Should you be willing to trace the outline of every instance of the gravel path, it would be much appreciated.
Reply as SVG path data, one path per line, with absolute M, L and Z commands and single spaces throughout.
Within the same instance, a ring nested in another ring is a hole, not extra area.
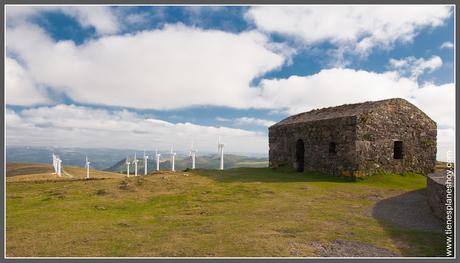
M 355 241 L 341 240 L 334 240 L 333 242 L 327 243 L 312 242 L 311 246 L 315 248 L 317 255 L 323 257 L 393 257 L 398 255 L 392 252 L 387 249 L 378 247 L 368 244 L 360 242 Z

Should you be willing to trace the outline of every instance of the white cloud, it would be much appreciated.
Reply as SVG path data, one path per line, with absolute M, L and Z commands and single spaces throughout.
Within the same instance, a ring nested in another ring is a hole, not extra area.
M 218 12 L 225 10 L 225 6 L 200 6 L 195 5 L 191 6 L 184 6 L 183 9 L 187 15 L 188 15 L 190 20 L 196 24 L 202 24 L 203 22 L 203 15 Z
M 420 108 L 429 116 L 436 121 L 438 126 L 437 143 L 437 160 L 447 161 L 447 152 L 449 151 L 453 154 L 455 147 L 455 85 L 452 83 L 437 86 L 432 84 L 428 84 L 419 88 L 414 92 L 413 97 L 408 99 L 410 101 Z
M 10 26 L 17 26 L 26 23 L 28 19 L 38 16 L 45 12 L 61 12 L 76 19 L 82 27 L 94 27 L 99 34 L 111 34 L 116 33 L 119 29 L 119 25 L 116 17 L 112 12 L 109 6 L 99 6 L 95 5 L 87 6 L 29 6 L 7 5 L 6 8 L 6 14 L 7 24 Z
M 441 44 L 440 48 L 443 49 L 450 49 L 454 48 L 454 44 L 451 42 L 445 42 Z
M 54 146 L 61 147 L 92 147 L 152 149 L 156 147 L 163 150 L 169 149 L 172 143 L 178 151 L 187 151 L 192 140 L 201 152 L 216 152 L 218 135 L 226 144 L 227 152 L 238 152 L 259 153 L 268 151 L 268 141 L 266 134 L 239 129 L 198 125 L 190 123 L 170 123 L 165 121 L 144 117 L 134 112 L 123 110 L 113 111 L 70 105 L 60 105 L 49 107 L 43 107 L 28 109 L 21 112 L 15 112 L 11 110 L 6 110 L 6 141 L 8 145 Z
M 441 58 L 438 56 L 433 56 L 428 59 L 420 58 L 416 58 L 412 56 L 400 59 L 389 59 L 390 68 L 397 71 L 402 75 L 407 75 L 416 81 L 418 77 L 426 72 L 431 72 L 441 67 L 443 63 Z
M 285 63 L 287 57 L 272 50 L 279 50 L 279 45 L 273 46 L 265 35 L 253 31 L 236 34 L 221 31 L 192 28 L 178 24 L 168 25 L 161 29 L 117 36 L 102 37 L 79 46 L 70 41 L 53 42 L 41 28 L 30 25 L 18 26 L 7 30 L 7 50 L 21 58 L 25 63 L 34 79 L 38 82 L 65 94 L 72 99 L 79 102 L 140 108 L 168 109 L 200 105 L 214 105 L 244 108 L 252 106 L 252 99 L 257 91 L 248 87 L 253 79 L 279 67 Z
M 441 85 L 427 84 L 420 87 L 414 91 L 408 99 L 421 109 L 437 122 L 439 128 L 453 128 L 455 125 L 455 120 L 454 116 L 455 110 L 455 86 L 452 82 L 448 84 Z
M 275 124 L 275 122 L 270 120 L 261 119 L 252 117 L 241 117 L 233 119 L 221 117 L 217 117 L 215 118 L 217 121 L 224 122 L 232 122 L 238 125 L 252 125 L 259 126 L 268 127 L 274 124 Z
M 275 122 L 270 120 L 261 119 L 250 117 L 241 117 L 235 119 L 236 123 L 242 125 L 252 125 L 268 127 L 274 124 L 275 124 Z
M 261 81 L 260 86 L 261 91 L 260 96 L 260 103 L 267 107 L 274 108 L 285 108 L 288 112 L 293 114 L 312 109 L 317 108 L 339 105 L 349 103 L 356 103 L 364 101 L 385 99 L 395 97 L 409 97 L 413 91 L 417 89 L 417 83 L 409 79 L 400 77 L 396 72 L 375 73 L 362 70 L 357 70 L 341 68 L 323 69 L 319 73 L 307 76 L 293 76 L 283 79 L 265 79 Z
M 207 30 L 179 25 L 168 25 L 161 29 L 116 36 L 103 36 L 78 46 L 71 41 L 54 41 L 40 28 L 23 21 L 7 27 L 6 40 L 8 54 L 17 59 L 7 58 L 5 62 L 6 72 L 6 103 L 10 105 L 30 105 L 50 102 L 42 88 L 47 85 L 55 92 L 62 93 L 74 100 L 82 103 L 156 109 L 169 109 L 202 105 L 213 105 L 237 108 L 262 108 L 293 113 L 329 106 L 396 97 L 406 98 L 424 111 L 438 123 L 440 148 L 453 148 L 454 83 L 438 86 L 431 84 L 418 85 L 416 78 L 424 72 L 434 70 L 443 64 L 440 58 L 407 58 L 391 61 L 393 71 L 380 73 L 342 68 L 323 69 L 316 74 L 305 76 L 293 76 L 283 79 L 263 79 L 257 87 L 249 87 L 252 80 L 280 67 L 288 61 L 293 49 L 271 43 L 268 37 L 258 32 L 228 33 L 216 30 Z M 16 113 L 7 110 L 8 143 L 60 145 L 64 146 L 143 147 L 145 141 L 161 138 L 169 143 L 176 135 L 178 142 L 189 146 L 191 133 L 202 139 L 203 148 L 215 149 L 211 136 L 225 135 L 232 146 L 266 152 L 267 138 L 263 135 L 238 129 L 207 127 L 187 123 L 175 124 L 153 119 L 147 119 L 128 111 L 111 112 L 80 107 L 59 105 L 51 108 L 44 107 Z M 439 26 L 450 14 L 450 8 L 443 6 L 383 6 L 378 8 L 366 6 L 302 7 L 258 7 L 250 8 L 248 17 L 254 20 L 260 29 L 293 36 L 308 44 L 328 41 L 346 50 L 351 47 L 356 52 L 366 52 L 376 46 L 388 47 L 397 42 L 411 41 L 421 28 Z M 96 19 L 73 14 L 82 24 L 98 26 L 100 32 L 116 32 Z M 37 11 L 26 9 L 7 12 L 7 16 L 29 17 Z M 267 126 L 267 121 L 248 118 L 243 121 Z
M 434 27 L 442 25 L 451 14 L 451 6 L 435 5 L 385 5 L 377 6 L 373 5 L 335 6 L 325 6 L 254 6 L 249 9 L 246 15 L 247 19 L 254 22 L 259 29 L 266 32 L 276 33 L 293 37 L 308 45 L 324 42 L 328 42 L 341 47 L 345 47 L 350 51 L 366 54 L 371 49 L 376 46 L 388 48 L 396 42 L 410 42 L 417 35 L 419 30 L 426 27 Z
M 447 149 L 454 151 L 454 137 L 448 137 L 454 132 L 455 108 L 455 85 L 451 83 L 438 86 L 433 84 L 419 85 L 415 80 L 403 77 L 396 72 L 390 72 L 378 73 L 359 70 L 336 68 L 323 70 L 316 74 L 308 76 L 292 76 L 286 79 L 266 79 L 260 82 L 261 93 L 260 97 L 265 106 L 284 108 L 291 114 L 295 114 L 313 109 L 346 104 L 400 97 L 408 100 L 430 116 L 438 124 L 438 140 L 442 143 L 438 145 L 438 158 L 444 158 L 440 154 Z
M 224 122 L 228 122 L 232 121 L 232 119 L 221 117 L 219 117 L 219 116 L 215 118 L 217 121 Z
M 150 14 L 148 13 L 134 13 L 126 15 L 125 20 L 127 23 L 132 24 L 143 24 L 147 22 Z
M 5 59 L 5 87 L 6 101 L 11 105 L 27 105 L 48 104 L 52 102 L 48 97 L 44 88 L 39 86 L 35 82 L 30 76 L 26 69 L 25 69 L 14 59 L 7 57 Z
M 455 133 L 454 129 L 438 129 L 437 139 L 437 160 L 446 161 L 450 161 L 452 160 L 452 156 L 455 151 L 454 152 L 455 146 Z
M 407 99 L 417 105 L 441 126 L 453 127 L 454 101 L 454 83 L 437 86 L 433 84 L 420 85 L 414 80 L 401 76 L 396 72 L 377 73 L 360 70 L 335 68 L 322 70 L 317 74 L 306 76 L 294 76 L 284 79 L 263 79 L 260 84 L 261 92 L 259 98 L 266 107 L 277 108 L 285 108 L 291 115 L 307 110 L 344 104 L 379 100 L 398 97 Z

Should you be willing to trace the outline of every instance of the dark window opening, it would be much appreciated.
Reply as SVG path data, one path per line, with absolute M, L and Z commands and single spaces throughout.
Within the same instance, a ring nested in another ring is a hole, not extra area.
M 304 170 L 304 157 L 305 153 L 304 144 L 303 140 L 299 139 L 296 143 L 296 167 L 298 172 L 303 172 Z
M 403 142 L 401 141 L 394 141 L 394 159 L 403 159 Z
M 330 142 L 329 145 L 329 153 L 335 155 L 337 153 L 336 148 L 336 143 L 334 142 Z

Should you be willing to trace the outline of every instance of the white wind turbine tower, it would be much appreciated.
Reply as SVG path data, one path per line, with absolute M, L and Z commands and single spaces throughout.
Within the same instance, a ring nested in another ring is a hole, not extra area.
M 57 174 L 60 178 L 61 176 L 61 167 L 62 161 L 57 155 L 56 159 L 57 157 Z
M 160 158 L 161 154 L 159 154 L 157 149 L 155 150 L 156 164 L 156 171 L 160 171 Z
M 127 172 L 127 177 L 131 176 L 130 175 L 130 170 L 129 172 L 130 164 L 131 164 L 129 160 L 129 157 L 126 158 Z
M 176 154 L 177 153 L 173 152 L 173 146 L 171 146 L 171 153 L 170 151 L 171 157 L 171 171 L 174 172 L 175 172 L 175 158 Z
M 220 170 L 223 170 L 224 168 L 224 145 L 220 140 L 220 135 L 218 138 L 218 154 L 220 154 Z
M 148 154 L 147 156 L 145 150 L 144 152 L 144 157 L 143 155 L 144 161 L 144 175 L 147 175 L 148 169 L 147 164 L 148 166 Z
M 195 163 L 197 150 L 195 149 L 194 148 L 194 143 L 192 142 L 190 153 L 189 155 L 192 157 L 192 169 L 195 169 Z
M 52 159 L 54 172 L 53 174 L 57 174 L 57 159 L 55 154 L 53 152 L 52 155 L 53 161 Z
M 59 156 L 58 156 L 53 153 L 52 155 L 53 159 L 53 163 L 54 173 L 52 174 L 58 174 L 56 175 L 61 176 L 61 162 L 62 162 L 59 158 Z
M 89 176 L 89 172 L 90 162 L 89 163 L 88 158 L 86 155 L 86 160 L 85 164 L 86 170 L 86 177 L 88 180 Z
M 138 171 L 137 165 L 138 161 L 136 156 L 136 152 L 134 158 L 133 163 L 135 166 L 135 176 L 138 176 L 137 171 L 138 173 L 137 169 Z

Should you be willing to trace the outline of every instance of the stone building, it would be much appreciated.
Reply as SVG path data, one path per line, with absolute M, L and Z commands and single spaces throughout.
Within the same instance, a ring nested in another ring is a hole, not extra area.
M 290 166 L 299 171 L 319 171 L 327 174 L 351 176 L 358 176 L 371 174 L 379 171 L 394 172 L 398 173 L 409 171 L 427 174 L 433 170 L 436 162 L 436 142 L 437 130 L 436 123 L 417 107 L 403 99 L 396 98 L 386 100 L 345 105 L 314 110 L 291 116 L 270 127 L 269 128 L 269 161 L 270 167 Z

